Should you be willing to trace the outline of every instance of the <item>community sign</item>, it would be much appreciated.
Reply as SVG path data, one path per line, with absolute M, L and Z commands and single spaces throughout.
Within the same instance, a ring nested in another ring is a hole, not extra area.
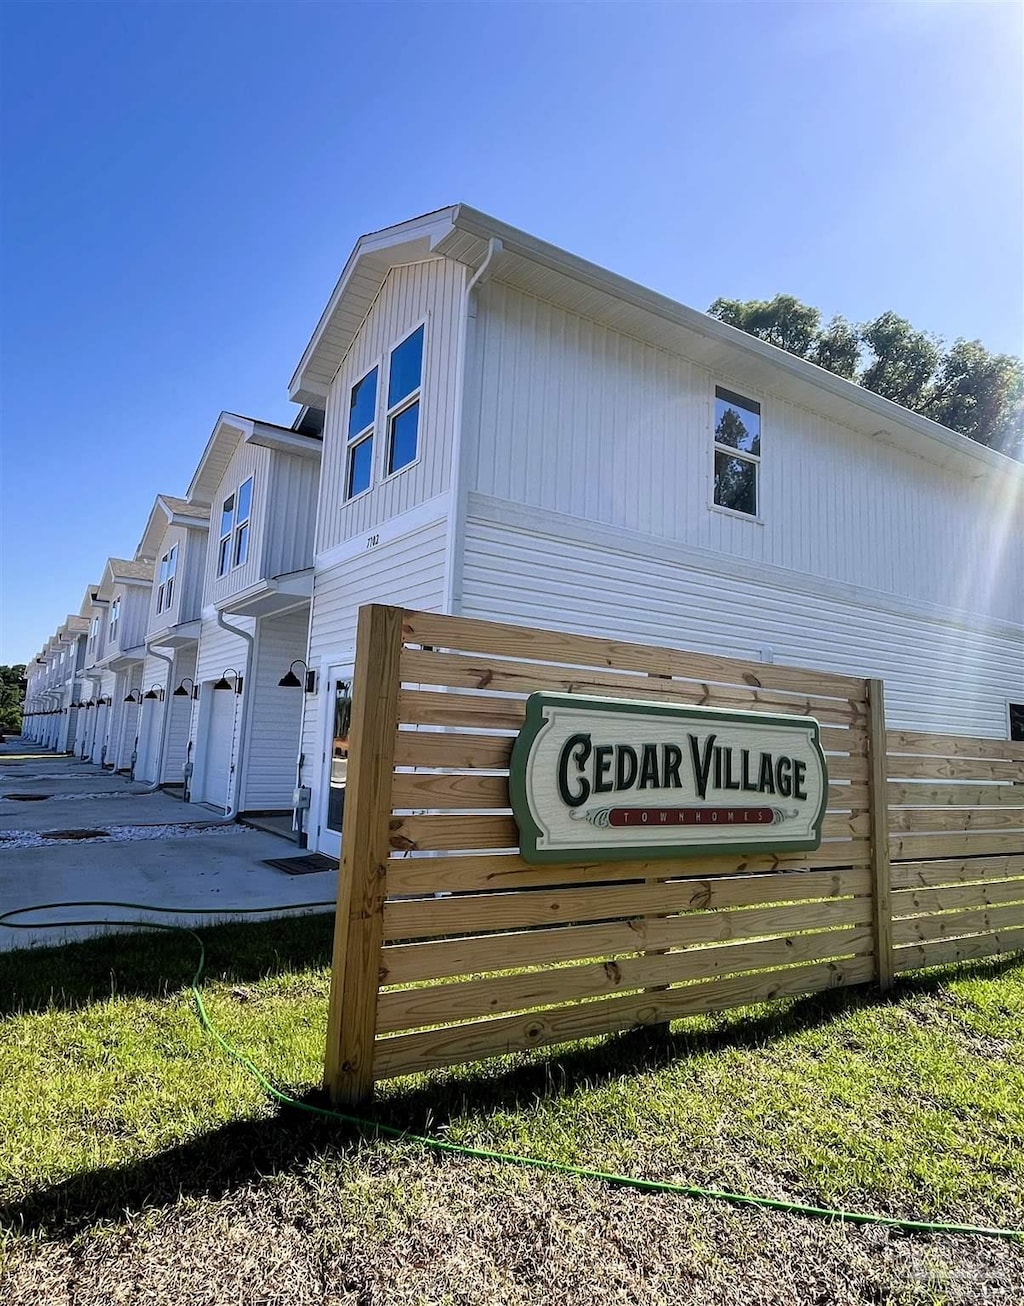
M 525 724 L 513 747 L 510 777 L 510 802 L 519 828 L 521 855 L 529 863 L 563 863 L 634 858 L 670 858 L 712 853 L 813 850 L 819 846 L 829 785 L 817 720 L 809 718 L 537 692 L 528 698 Z

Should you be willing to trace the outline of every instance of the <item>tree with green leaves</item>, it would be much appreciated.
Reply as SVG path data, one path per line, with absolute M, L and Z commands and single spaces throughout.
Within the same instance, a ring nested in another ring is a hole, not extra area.
M 13 665 L 0 665 L 0 733 L 19 734 L 22 728 L 22 709 L 26 684 L 24 663 Z
M 957 340 L 947 351 L 939 338 L 919 330 L 891 310 L 859 326 L 836 316 L 823 327 L 819 311 L 788 295 L 777 294 L 772 300 L 715 300 L 708 311 L 712 316 L 875 392 L 1013 458 L 1024 460 L 1024 361 L 1011 355 L 991 355 L 979 341 Z

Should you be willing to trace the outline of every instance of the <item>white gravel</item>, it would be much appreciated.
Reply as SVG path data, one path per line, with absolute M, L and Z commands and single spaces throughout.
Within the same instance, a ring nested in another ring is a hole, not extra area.
M 214 825 L 192 825 L 168 824 L 164 825 L 118 825 L 102 826 L 108 832 L 100 837 L 85 839 L 65 839 L 49 838 L 41 832 L 21 830 L 6 831 L 0 838 L 0 850 L 79 845 L 113 842 L 128 842 L 203 837 L 220 834 L 242 835 L 246 836 L 256 833 L 252 828 L 236 824 Z

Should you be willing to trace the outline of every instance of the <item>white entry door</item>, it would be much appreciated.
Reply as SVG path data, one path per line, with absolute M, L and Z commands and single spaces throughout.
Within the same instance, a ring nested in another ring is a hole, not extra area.
M 208 694 L 211 705 L 207 728 L 207 740 L 202 780 L 203 790 L 199 800 L 229 810 L 237 708 L 241 698 L 232 690 L 214 690 L 211 685 L 203 687 L 203 693 Z
M 347 776 L 353 666 L 351 662 L 329 667 L 327 685 L 326 718 L 324 724 L 324 766 L 320 805 L 316 817 L 318 828 L 316 846 L 320 852 L 340 860 L 341 841 Z

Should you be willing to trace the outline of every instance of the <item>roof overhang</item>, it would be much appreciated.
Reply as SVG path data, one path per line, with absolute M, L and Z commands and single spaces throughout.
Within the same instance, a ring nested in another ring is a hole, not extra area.
M 279 614 L 310 603 L 313 589 L 313 568 L 308 568 L 259 582 L 243 591 L 223 600 L 216 605 L 219 610 L 226 614 L 262 617 Z
M 322 438 L 303 434 L 287 427 L 232 413 L 222 412 L 214 426 L 188 490 L 188 499 L 209 506 L 238 444 L 242 441 L 294 455 L 319 460 L 323 445 Z
M 168 627 L 155 631 L 151 631 L 147 636 L 146 645 L 150 648 L 157 647 L 175 649 L 183 648 L 197 643 L 201 634 L 202 622 L 197 619 L 192 621 Z
M 856 430 L 867 437 L 973 477 L 1006 476 L 1024 485 L 1024 465 L 770 344 L 465 205 L 457 205 L 359 239 L 293 377 L 290 397 L 301 402 L 322 402 L 331 381 L 390 269 L 403 263 L 444 256 L 475 270 L 484 264 L 492 239 L 502 246 L 489 266 L 491 278 L 693 361 L 760 394 L 799 404 Z
M 143 534 L 136 551 L 136 558 L 156 558 L 160 552 L 160 547 L 165 533 L 170 526 L 181 526 L 191 530 L 204 531 L 209 530 L 209 507 L 200 504 L 181 506 L 179 501 L 172 504 L 162 495 L 157 495 Z
M 294 402 L 322 407 L 334 376 L 392 267 L 437 257 L 438 244 L 450 235 L 458 206 L 451 206 L 362 237 L 357 241 L 294 373 L 289 386 L 290 397 Z

